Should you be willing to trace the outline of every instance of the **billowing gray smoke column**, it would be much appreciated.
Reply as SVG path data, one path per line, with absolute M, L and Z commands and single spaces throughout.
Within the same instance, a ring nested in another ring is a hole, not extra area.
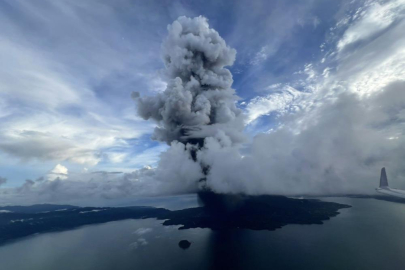
M 241 116 L 241 111 L 234 105 L 237 98 L 234 91 L 231 87 L 233 81 L 231 72 L 224 67 L 233 65 L 236 55 L 236 51 L 228 46 L 216 31 L 210 28 L 206 18 L 201 16 L 194 18 L 181 17 L 168 26 L 168 35 L 162 46 L 164 63 L 166 67 L 164 74 L 168 84 L 166 90 L 162 93 L 152 97 L 141 97 L 137 91 L 132 94 L 137 104 L 138 114 L 146 120 L 153 119 L 158 123 L 153 135 L 153 139 L 170 143 L 175 140 L 186 143 L 202 146 L 204 138 L 215 135 L 220 131 L 224 133 L 235 143 L 244 139 L 242 135 L 243 123 Z
M 210 28 L 206 18 L 201 16 L 194 18 L 181 17 L 168 26 L 168 35 L 162 44 L 163 58 L 166 68 L 163 73 L 168 85 L 164 92 L 152 97 L 140 97 L 139 92 L 134 92 L 132 96 L 136 102 L 139 115 L 146 120 L 151 119 L 155 120 L 158 124 L 154 131 L 153 139 L 170 143 L 177 141 L 183 143 L 192 160 L 197 162 L 198 151 L 204 146 L 205 139 L 209 137 L 216 140 L 225 140 L 228 146 L 243 141 L 242 131 L 244 126 L 241 110 L 236 107 L 237 96 L 231 87 L 233 82 L 232 74 L 225 66 L 231 66 L 235 59 L 236 51 L 228 46 L 216 31 Z M 201 164 L 202 171 L 206 175 L 208 167 Z

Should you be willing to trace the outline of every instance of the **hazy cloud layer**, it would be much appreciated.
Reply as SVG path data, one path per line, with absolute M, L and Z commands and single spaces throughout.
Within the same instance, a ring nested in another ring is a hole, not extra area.
M 7 179 L 5 178 L 0 176 L 0 186 L 6 183 L 7 181 Z
M 90 172 L 72 173 L 67 174 L 67 170 L 63 165 L 58 165 L 44 177 L 41 177 L 36 180 L 26 180 L 24 184 L 17 188 L 8 188 L 0 189 L 0 204 L 28 204 L 38 202 L 54 202 L 79 203 L 84 200 L 86 201 L 115 200 L 127 197 L 153 196 L 167 194 L 177 194 L 193 192 L 197 190 L 198 180 L 202 178 L 201 168 L 199 164 L 193 161 L 188 153 L 189 151 L 182 143 L 174 142 L 168 150 L 161 154 L 157 168 L 146 167 L 136 170 L 131 173 Z

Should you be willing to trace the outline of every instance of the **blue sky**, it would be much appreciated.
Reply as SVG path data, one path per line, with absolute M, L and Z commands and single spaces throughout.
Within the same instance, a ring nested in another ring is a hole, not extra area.
M 237 50 L 236 63 L 230 68 L 234 79 L 233 87 L 241 99 L 238 105 L 245 111 L 248 121 L 244 132 L 250 137 L 282 126 L 284 120 L 280 116 L 319 104 L 323 99 L 313 95 L 329 80 L 337 81 L 362 98 L 403 77 L 404 44 L 403 19 L 405 7 L 402 1 L 208 1 L 33 1 L 6 0 L 0 3 L 0 138 L 0 176 L 8 179 L 5 187 L 19 186 L 27 179 L 36 179 L 47 174 L 59 164 L 68 169 L 69 175 L 91 171 L 130 172 L 148 165 L 155 166 L 160 154 L 168 148 L 165 144 L 150 139 L 155 124 L 141 119 L 135 113 L 135 105 L 130 96 L 133 90 L 145 95 L 154 95 L 165 90 L 165 82 L 159 77 L 159 70 L 164 69 L 159 47 L 167 33 L 166 27 L 180 16 L 206 16 L 211 27 L 217 30 L 229 46 Z M 380 52 L 388 46 L 393 46 L 390 51 Z

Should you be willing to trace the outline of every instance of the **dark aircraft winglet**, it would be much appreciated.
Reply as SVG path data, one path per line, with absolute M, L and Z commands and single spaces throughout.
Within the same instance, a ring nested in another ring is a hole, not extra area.
M 380 188 L 387 187 L 388 187 L 388 182 L 385 168 L 384 166 L 381 170 L 380 183 Z

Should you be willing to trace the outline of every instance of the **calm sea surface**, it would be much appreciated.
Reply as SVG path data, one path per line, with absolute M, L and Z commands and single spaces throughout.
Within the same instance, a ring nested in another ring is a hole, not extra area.
M 163 227 L 160 222 L 153 219 L 139 220 L 126 220 L 82 227 L 74 230 L 32 236 L 0 247 L 0 270 L 40 270 L 125 269 L 269 269 L 405 269 L 405 204 L 369 199 L 339 198 L 322 199 L 351 205 L 352 208 L 340 210 L 340 214 L 321 225 L 288 225 L 273 232 L 265 231 L 236 230 L 217 232 L 206 229 L 177 230 L 177 226 Z M 184 238 L 193 243 L 189 249 L 183 250 L 178 247 L 178 242 Z M 174 199 L 171 207 L 169 201 L 159 205 L 171 208 L 178 208 L 179 201 Z M 195 199 L 183 199 L 186 207 L 195 206 Z

